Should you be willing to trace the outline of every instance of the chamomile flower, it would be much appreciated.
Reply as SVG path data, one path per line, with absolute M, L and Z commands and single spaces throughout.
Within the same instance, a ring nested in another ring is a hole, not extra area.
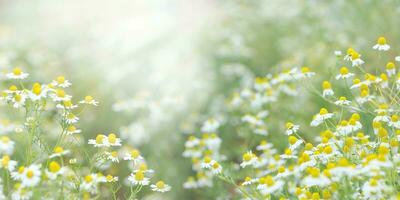
M 109 146 L 121 146 L 122 144 L 121 145 L 122 140 L 115 135 L 117 134 L 111 133 L 107 136 L 107 140 L 108 140 L 107 142 Z
M 25 104 L 26 99 L 26 95 L 23 93 L 18 93 L 14 94 L 14 95 L 11 101 L 12 101 L 14 109 L 15 108 L 20 108 L 24 106 Z
M 113 176 L 109 174 L 109 175 L 106 176 L 106 182 L 112 183 L 115 182 L 116 182 L 120 179 L 116 176 Z
M 284 183 L 283 181 L 278 180 L 274 180 L 272 176 L 267 176 L 259 179 L 259 185 L 258 183 L 257 189 L 264 195 L 272 194 L 281 190 L 282 190 Z
M 389 190 L 388 186 L 383 181 L 376 178 L 373 178 L 369 181 L 364 183 L 363 187 L 362 185 L 362 190 L 363 194 L 366 199 L 380 199 L 384 198 L 385 191 Z
M 392 62 L 388 62 L 386 65 L 386 71 L 389 77 L 390 77 L 396 74 L 396 67 L 394 63 Z
M 167 192 L 171 190 L 171 186 L 170 186 L 166 184 L 162 181 L 159 181 L 155 184 L 150 185 L 151 189 L 154 191 L 160 192 L 164 193 L 162 192 Z
M 24 72 L 19 68 L 14 68 L 11 73 L 7 73 L 6 76 L 7 78 L 11 79 L 15 79 L 19 80 L 17 79 L 21 80 L 26 78 L 30 75 L 29 74 Z
M 307 169 L 309 175 L 305 177 L 302 181 L 302 184 L 308 187 L 318 186 L 320 187 L 324 187 L 330 184 L 331 183 L 330 179 L 325 176 L 326 175 L 321 174 L 319 169 L 317 168 L 312 168 L 314 167 Z
M 204 158 L 201 163 L 201 168 L 203 168 L 207 169 L 211 168 L 211 167 L 216 161 L 211 158 L 212 157 L 207 156 L 205 157 Z
M 198 186 L 196 181 L 195 178 L 190 176 L 186 181 L 186 182 L 183 183 L 183 188 L 187 189 L 191 189 L 199 187 Z
M 56 105 L 57 108 L 62 109 L 68 110 L 72 110 L 78 107 L 77 105 L 73 104 L 71 100 L 67 100 L 69 101 L 63 101 Z
M 53 153 L 48 157 L 50 158 L 61 157 L 65 155 L 67 155 L 71 152 L 69 150 L 65 150 L 60 146 L 58 146 L 53 149 Z
M 149 178 L 145 177 L 144 172 L 139 170 L 135 173 L 131 173 L 129 177 L 128 176 L 128 181 L 133 185 L 140 185 L 144 186 L 149 184 Z
M 317 126 L 324 122 L 326 120 L 332 118 L 334 114 L 333 113 L 329 113 L 327 109 L 325 108 L 321 108 L 319 113 L 315 115 L 314 115 L 313 119 L 311 123 L 311 126 Z
M 250 151 L 244 154 L 243 155 L 243 160 L 241 164 L 239 165 L 243 168 L 245 168 L 247 166 L 251 165 L 255 165 L 258 161 L 258 159 L 256 155 Z
M 260 151 L 267 150 L 271 149 L 273 146 L 272 144 L 267 142 L 266 140 L 262 140 L 258 146 L 255 148 Z
M 48 168 L 47 170 L 46 168 L 46 175 L 49 179 L 53 180 L 57 178 L 59 176 L 63 174 L 65 170 L 63 169 L 65 168 L 61 167 L 59 163 L 55 161 L 53 161 L 49 163 Z
M 291 135 L 295 133 L 297 133 L 298 129 L 299 131 L 300 126 L 298 125 L 296 125 L 290 122 L 286 123 L 286 135 Z
M 11 140 L 8 136 L 1 136 L 0 139 L 0 154 L 12 155 L 10 154 L 12 154 L 14 150 L 15 142 Z
M 92 96 L 85 96 L 84 100 L 78 102 L 81 104 L 85 104 L 89 105 L 98 106 L 99 102 L 95 100 Z
M 39 184 L 39 183 L 41 179 L 41 169 L 40 171 L 41 165 L 33 164 L 25 168 L 25 169 L 20 179 L 23 187 L 33 187 Z
M 351 101 L 347 100 L 346 97 L 342 96 L 338 99 L 338 100 L 334 102 L 336 105 L 343 106 L 347 106 L 351 104 Z
M 90 139 L 88 140 L 88 144 L 91 144 L 95 146 L 93 147 L 107 147 L 109 146 L 108 141 L 108 140 L 107 136 L 106 136 L 102 134 L 98 134 L 95 139 Z
M 111 161 L 115 163 L 119 163 L 119 158 L 118 153 L 117 151 L 114 151 L 110 152 L 106 152 L 105 151 L 106 159 Z
M 67 113 L 65 116 L 65 120 L 67 124 L 73 124 L 78 122 L 79 120 L 79 118 L 71 112 Z
M 33 194 L 33 192 L 27 188 L 23 187 L 21 183 L 18 183 L 14 185 L 14 190 L 11 195 L 11 199 L 14 200 L 28 200 L 32 198 Z
M 66 88 L 72 85 L 68 80 L 66 80 L 64 76 L 58 76 L 55 81 L 54 79 L 51 83 L 53 86 L 57 86 L 62 88 Z
M 204 132 L 209 133 L 214 132 L 219 128 L 220 124 L 220 122 L 214 118 L 212 118 L 208 119 L 208 120 L 204 122 L 203 126 L 201 127 L 201 131 Z
M 243 181 L 241 185 L 244 186 L 250 185 L 255 183 L 258 182 L 259 179 L 255 178 L 257 179 L 252 179 L 251 177 L 247 176 L 244 181 Z
M 214 162 L 211 167 L 211 172 L 214 174 L 220 174 L 222 171 L 222 167 L 218 162 Z
M 353 51 L 351 55 L 352 66 L 355 67 L 355 66 L 359 66 L 363 64 L 364 64 L 364 62 L 361 58 L 361 56 L 358 52 L 354 51 Z
M 142 156 L 140 154 L 139 150 L 135 149 L 131 150 L 130 152 L 126 153 L 124 157 L 122 158 L 125 160 L 133 161 L 136 164 L 143 161 L 144 160 Z
M 43 86 L 38 83 L 34 83 L 32 87 L 32 88 L 31 92 L 30 90 L 28 95 L 29 97 L 32 101 L 36 101 L 40 100 L 44 98 L 46 98 L 47 94 L 47 89 Z
M 68 126 L 66 132 L 67 135 L 71 135 L 83 132 L 81 130 L 76 128 L 75 126 L 71 124 L 71 125 Z
M 292 136 L 289 136 L 288 140 L 289 144 L 289 149 L 292 151 L 296 150 L 303 142 L 303 140 L 300 140 L 294 136 L 290 135 Z
M 85 191 L 91 192 L 91 193 L 97 190 L 97 175 L 95 174 L 89 174 L 85 176 L 84 175 L 82 182 L 81 180 L 80 189 L 81 189 Z
M 349 72 L 347 67 L 343 66 L 344 67 L 340 68 L 340 74 L 336 76 L 336 78 L 337 80 L 342 79 L 347 79 L 354 76 L 354 74 Z
M 386 39 L 385 37 L 379 37 L 377 40 L 377 45 L 376 43 L 373 47 L 373 49 L 380 51 L 388 51 L 390 49 L 390 45 L 387 44 Z
M 391 119 L 388 124 L 389 126 L 394 127 L 397 129 L 400 129 L 400 123 L 399 116 L 395 114 L 391 116 Z
M 51 95 L 54 101 L 57 102 L 63 101 L 67 101 L 71 100 L 72 96 L 69 95 L 65 93 L 66 92 L 62 89 L 56 89 L 54 93 Z
M 15 168 L 17 164 L 17 161 L 11 160 L 9 156 L 8 155 L 4 155 L 0 160 L 0 168 L 3 168 L 9 171 L 10 172 L 14 171 Z
M 334 92 L 331 87 L 331 83 L 327 81 L 325 81 L 322 83 L 323 93 L 323 97 L 331 96 L 334 95 Z
M 308 68 L 310 67 L 302 67 L 301 72 L 301 77 L 305 77 L 309 78 L 315 75 L 315 72 L 313 72 Z

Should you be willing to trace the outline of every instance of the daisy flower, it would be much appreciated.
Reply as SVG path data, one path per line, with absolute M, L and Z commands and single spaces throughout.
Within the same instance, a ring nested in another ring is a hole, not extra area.
M 335 77 L 337 80 L 342 79 L 347 79 L 355 75 L 353 73 L 349 73 L 348 68 L 344 66 L 340 69 L 340 74 Z
M 76 128 L 74 125 L 69 125 L 66 131 L 68 132 L 65 134 L 70 135 L 80 133 L 81 133 L 81 130 Z
M 162 181 L 159 181 L 155 184 L 153 184 L 150 186 L 153 191 L 161 192 L 164 193 L 162 192 L 167 192 L 171 190 L 171 186 L 170 186 L 166 184 Z
M 111 161 L 115 163 L 119 163 L 118 153 L 117 151 L 113 151 L 111 152 L 105 152 L 106 158 L 106 159 Z
M 41 175 L 41 169 L 40 171 L 41 165 L 34 164 L 29 166 L 24 170 L 24 172 L 21 177 L 21 183 L 23 187 L 33 187 L 39 184 Z
M 58 76 L 55 81 L 54 79 L 51 83 L 53 86 L 57 86 L 62 88 L 66 88 L 72 85 L 68 80 L 66 80 L 64 76 Z
M 329 81 L 325 81 L 322 83 L 323 93 L 323 97 L 330 96 L 334 95 L 334 92 L 331 87 L 331 83 Z
M 204 132 L 209 133 L 214 132 L 219 128 L 220 124 L 221 123 L 217 120 L 213 118 L 211 118 L 204 122 L 203 126 L 201 127 L 201 131 Z
M 243 155 L 243 160 L 241 164 L 239 165 L 243 168 L 245 168 L 247 166 L 256 164 L 258 161 L 258 160 L 257 156 L 250 151 L 248 152 Z
M 0 163 L 0 168 L 3 168 L 9 171 L 10 172 L 14 171 L 15 168 L 17 164 L 17 161 L 11 160 L 9 156 L 7 155 L 5 155 L 1 158 Z
M 106 136 L 102 134 L 98 134 L 95 139 L 90 139 L 88 140 L 88 144 L 91 144 L 95 146 L 93 147 L 107 147 L 109 146 L 107 136 Z
M 108 142 L 107 140 L 108 145 L 113 146 L 121 146 L 122 144 L 121 145 L 122 140 L 115 135 L 117 134 L 111 133 L 110 133 L 107 138 Z
M 313 72 L 308 68 L 310 67 L 302 67 L 301 72 L 301 77 L 305 77 L 309 78 L 315 75 L 315 72 Z
M 329 113 L 327 109 L 325 108 L 321 108 L 319 113 L 315 115 L 314 116 L 312 121 L 311 122 L 311 126 L 317 126 L 324 122 L 324 120 L 332 118 L 334 114 L 333 113 Z
M 12 72 L 11 73 L 7 73 L 6 76 L 7 78 L 12 79 L 17 79 L 21 80 L 26 78 L 30 75 L 28 73 L 24 73 L 20 68 L 14 68 Z
M 29 95 L 28 95 L 31 100 L 33 101 L 37 101 L 41 99 L 46 98 L 47 92 L 45 88 L 38 83 L 34 83 L 32 87 L 32 89 L 33 90 L 29 91 Z
M 377 45 L 376 43 L 373 47 L 373 49 L 380 51 L 388 51 L 390 49 L 390 45 L 387 44 L 386 42 L 387 42 L 385 37 L 379 37 L 377 40 Z
M 197 183 L 194 177 L 190 176 L 186 181 L 186 182 L 183 183 L 183 188 L 187 189 L 191 189 L 196 188 L 198 187 Z
M 112 183 L 113 182 L 117 182 L 119 178 L 117 176 L 107 175 L 106 178 L 106 182 L 108 182 Z
M 216 161 L 215 161 L 211 158 L 208 156 L 207 156 L 202 160 L 201 164 L 201 168 L 203 168 L 207 169 L 211 168 Z
M 330 179 L 320 173 L 319 169 L 315 168 L 312 167 L 307 170 L 309 175 L 310 176 L 306 176 L 302 181 L 302 184 L 308 187 L 318 186 L 320 187 L 324 187 L 330 184 L 331 183 Z
M 52 94 L 53 101 L 58 102 L 63 101 L 67 101 L 71 100 L 72 97 L 69 95 L 67 95 L 63 89 L 57 89 L 56 88 L 55 93 Z
M 252 179 L 251 177 L 247 176 L 244 181 L 243 181 L 241 185 L 244 186 L 250 185 L 255 183 L 258 182 L 258 179 Z
M 50 158 L 61 157 L 65 155 L 67 155 L 71 152 L 68 150 L 64 150 L 62 147 L 58 146 L 54 148 L 53 153 L 48 157 Z
M 73 124 L 78 122 L 79 120 L 79 118 L 71 112 L 69 114 L 68 112 L 65 116 L 66 120 L 65 118 L 67 124 Z
M 23 93 L 16 93 L 13 97 L 11 101 L 12 101 L 14 109 L 15 108 L 19 108 L 24 106 L 25 105 L 26 95 Z
M 14 150 L 15 142 L 11 140 L 8 136 L 3 136 L 1 137 L 0 138 L 0 153 L 7 154 L 5 155 L 10 155 L 12 154 Z
M 289 142 L 289 149 L 292 151 L 296 150 L 303 142 L 303 140 L 300 140 L 298 139 L 294 136 L 289 136 L 288 140 Z
M 338 100 L 334 102 L 336 105 L 343 106 L 347 106 L 351 104 L 351 101 L 349 101 L 345 98 L 347 97 L 341 96 Z
M 264 195 L 272 194 L 279 191 L 283 188 L 284 182 L 279 180 L 274 180 L 272 176 L 267 176 L 259 179 L 259 185 L 258 183 L 257 189 Z
M 78 102 L 81 104 L 85 104 L 89 105 L 98 106 L 99 102 L 95 100 L 92 96 L 85 96 L 84 100 Z
M 62 109 L 71 110 L 77 108 L 78 106 L 72 103 L 71 100 L 66 100 L 68 101 L 63 101 L 56 105 L 57 108 Z
M 140 154 L 139 150 L 135 149 L 131 150 L 128 154 L 127 152 L 123 158 L 125 160 L 129 160 L 134 162 L 134 164 L 138 164 L 137 163 L 142 161 L 144 160 L 142 156 Z
M 140 185 L 144 186 L 149 184 L 149 178 L 148 178 L 144 176 L 144 172 L 142 171 L 138 171 L 135 173 L 131 173 L 129 177 L 128 176 L 128 181 L 133 185 Z
M 286 123 L 286 135 L 291 135 L 295 133 L 297 133 L 298 129 L 299 131 L 300 126 L 298 125 L 296 125 L 290 122 Z
M 54 161 L 52 161 L 51 163 L 50 161 L 48 168 L 45 172 L 47 177 L 52 180 L 56 179 L 58 176 L 63 174 L 64 172 L 64 168 L 60 166 L 58 162 Z
M 386 65 L 386 71 L 389 77 L 390 77 L 396 74 L 396 67 L 394 63 L 392 62 L 388 62 Z
M 361 56 L 358 52 L 354 51 L 353 51 L 351 55 L 352 66 L 355 67 L 355 66 L 359 66 L 363 64 L 364 64 L 364 62 L 361 58 Z
M 214 162 L 211 167 L 211 172 L 216 175 L 216 174 L 220 174 L 222 171 L 222 167 L 218 162 Z

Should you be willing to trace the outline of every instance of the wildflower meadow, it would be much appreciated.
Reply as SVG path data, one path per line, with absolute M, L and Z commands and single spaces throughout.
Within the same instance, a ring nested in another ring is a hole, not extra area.
M 221 1 L 217 0 L 189 1 L 172 0 L 167 2 L 149 0 L 87 1 L 18 0 L 0 2 L 0 200 L 98 200 L 182 200 L 186 199 L 247 200 L 400 200 L 400 31 L 398 21 L 400 14 L 400 2 L 393 0 L 282 1 L 278 0 L 247 1 L 243 0 Z

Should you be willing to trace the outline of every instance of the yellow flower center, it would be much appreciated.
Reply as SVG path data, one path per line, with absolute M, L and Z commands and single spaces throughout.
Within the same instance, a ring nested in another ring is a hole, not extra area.
M 65 77 L 63 76 L 58 76 L 56 79 L 59 84 L 61 84 L 65 82 Z
M 61 168 L 59 164 L 55 161 L 51 161 L 53 162 L 50 162 L 49 167 L 50 172 L 54 173 L 58 172 Z
M 116 143 L 117 139 L 116 135 L 113 133 L 112 133 L 108 135 L 108 138 L 109 142 L 113 144 Z
M 62 98 L 66 96 L 65 91 L 61 89 L 57 89 L 56 92 L 56 94 L 57 96 Z
M 322 115 L 328 114 L 328 110 L 325 108 L 321 108 L 319 114 Z
M 6 143 L 10 142 L 10 138 L 6 136 L 2 136 L 4 137 L 1 137 L 1 141 L 4 143 Z
M 331 89 L 331 85 L 330 82 L 326 81 L 325 80 L 322 84 L 322 86 L 324 90 Z
M 380 37 L 377 39 L 377 43 L 380 45 L 385 45 L 386 43 L 386 38 L 384 37 Z
M 62 147 L 58 146 L 54 148 L 54 153 L 62 153 L 64 150 Z
M 34 172 L 32 170 L 28 170 L 26 175 L 28 178 L 32 178 L 34 176 Z
M 389 69 L 394 69 L 395 68 L 395 64 L 392 62 L 388 62 L 386 66 L 386 69 L 391 70 Z
M 165 183 L 163 181 L 159 181 L 156 183 L 156 187 L 159 189 L 163 189 L 165 187 Z
M 142 181 L 144 178 L 144 173 L 142 171 L 138 171 L 135 175 L 135 180 L 140 181 Z
M 4 155 L 2 159 L 1 163 L 2 161 L 2 166 L 5 167 L 7 167 L 10 160 L 10 157 L 6 155 L 5 156 Z
M 14 98 L 16 102 L 20 102 L 22 100 L 22 96 L 18 94 L 17 93 L 14 97 Z
M 340 69 L 340 73 L 341 75 L 345 75 L 349 73 L 347 67 L 343 67 Z
M 91 96 L 86 96 L 84 100 L 87 102 L 91 102 L 93 99 L 93 97 Z
M 32 92 L 37 95 L 41 94 L 42 88 L 41 90 L 41 85 L 38 83 L 34 83 L 32 87 Z
M 93 177 L 90 175 L 86 175 L 84 178 L 85 182 L 89 183 L 93 181 Z
M 12 84 L 9 88 L 10 91 L 17 91 L 18 90 L 17 86 L 13 85 Z
M 134 149 L 135 150 L 132 150 L 130 154 L 131 154 L 131 158 L 132 157 L 135 159 L 139 157 L 140 156 L 140 152 L 138 150 Z
M 19 166 L 18 173 L 21 174 L 25 171 L 25 167 L 24 166 L 21 166 L 20 168 Z
M 76 131 L 76 127 L 74 125 L 70 125 L 67 130 L 70 132 L 72 132 Z
M 291 145 L 295 144 L 298 140 L 295 136 L 289 136 L 288 140 Z
M 16 75 L 21 75 L 22 74 L 22 70 L 19 68 L 14 68 L 13 70 L 13 74 Z
M 118 152 L 116 151 L 112 151 L 111 154 L 112 157 L 117 158 L 118 156 Z
M 99 144 L 103 143 L 104 136 L 102 135 L 97 135 L 96 138 L 96 143 Z

